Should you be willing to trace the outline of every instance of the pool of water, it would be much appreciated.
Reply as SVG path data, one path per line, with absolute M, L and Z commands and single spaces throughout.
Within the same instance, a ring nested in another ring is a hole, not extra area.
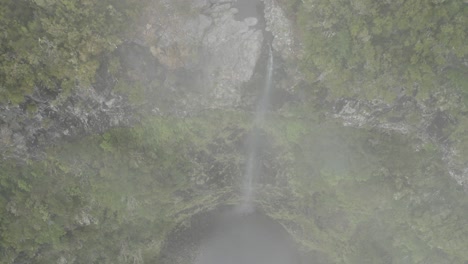
M 246 215 L 242 215 L 233 213 L 223 216 L 214 228 L 212 233 L 202 241 L 195 264 L 294 264 L 299 263 L 299 259 L 298 254 L 284 229 L 277 223 L 273 221 L 264 215 L 257 213 L 253 213 Z

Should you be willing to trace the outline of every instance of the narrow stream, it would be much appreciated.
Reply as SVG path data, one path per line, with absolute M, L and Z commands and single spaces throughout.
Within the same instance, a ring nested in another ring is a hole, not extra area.
M 279 225 L 255 209 L 255 186 L 259 169 L 261 146 L 260 141 L 261 133 L 269 106 L 272 87 L 273 63 L 273 53 L 271 47 L 268 47 L 268 58 L 264 86 L 254 116 L 252 130 L 247 140 L 247 163 L 243 180 L 241 204 L 223 216 L 217 223 L 212 233 L 201 244 L 195 264 L 293 264 L 298 263 L 298 255 L 291 242 L 288 238 L 287 232 Z
M 273 49 L 268 44 L 268 57 L 265 72 L 265 78 L 260 97 L 254 112 L 252 129 L 247 139 L 246 159 L 246 165 L 241 187 L 241 203 L 226 214 L 222 214 L 220 218 L 216 223 L 209 235 L 201 242 L 195 264 L 292 264 L 299 263 L 298 253 L 294 248 L 292 241 L 288 239 L 288 235 L 282 226 L 255 209 L 256 186 L 260 169 L 262 141 L 261 134 L 265 124 L 266 115 L 269 109 L 274 65 Z M 234 6 L 240 10 L 238 18 L 255 17 L 261 17 L 258 7 L 262 4 L 259 0 L 237 0 Z
M 265 82 L 261 98 L 257 105 L 254 119 L 253 128 L 248 138 L 247 143 L 248 148 L 247 151 L 247 164 L 243 181 L 242 192 L 242 202 L 239 210 L 243 213 L 251 213 L 254 209 L 255 192 L 254 188 L 256 179 L 259 172 L 260 135 L 262 126 L 263 126 L 270 102 L 270 97 L 272 85 L 273 63 L 273 53 L 270 45 L 269 47 Z

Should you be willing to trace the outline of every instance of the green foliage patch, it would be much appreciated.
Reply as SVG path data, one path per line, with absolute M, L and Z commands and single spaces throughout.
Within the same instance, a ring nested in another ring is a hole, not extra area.
M 130 128 L 115 128 L 101 135 L 93 135 L 74 142 L 61 144 L 48 150 L 46 160 L 30 161 L 26 164 L 16 164 L 12 161 L 0 163 L 0 252 L 4 263 L 15 263 L 20 260 L 41 263 L 55 262 L 62 258 L 75 259 L 76 263 L 127 263 L 131 259 L 150 261 L 157 259 L 160 247 L 167 233 L 175 226 L 197 212 L 197 208 L 217 206 L 219 197 L 230 191 L 215 179 L 205 181 L 198 185 L 199 175 L 221 174 L 228 175 L 233 163 L 240 161 L 236 159 L 234 142 L 239 139 L 232 134 L 232 121 L 238 120 L 236 127 L 241 128 L 247 118 L 235 113 L 211 113 L 201 118 L 184 119 L 170 118 L 148 118 L 141 125 Z M 211 171 L 216 163 L 227 168 L 218 167 L 219 171 Z M 234 158 L 228 161 L 228 155 Z
M 440 157 L 439 150 L 431 145 L 417 151 L 412 145 L 411 140 L 401 135 L 388 134 L 366 129 L 344 128 L 332 122 L 319 122 L 301 119 L 303 130 L 299 139 L 286 143 L 281 149 L 288 151 L 282 154 L 282 158 L 287 160 L 288 189 L 281 186 L 271 189 L 263 189 L 263 194 L 259 196 L 263 207 L 272 217 L 280 221 L 293 235 L 305 251 L 327 256 L 329 263 L 440 263 L 466 263 L 468 256 L 463 248 L 468 242 L 467 237 L 468 194 L 447 174 L 444 162 Z M 280 204 L 274 203 L 281 199 Z
M 22 260 L 43 263 L 54 262 L 61 258 L 75 259 L 76 263 L 127 263 L 131 261 L 158 261 L 160 248 L 167 234 L 178 225 L 188 225 L 193 214 L 213 209 L 222 204 L 237 203 L 245 164 L 245 143 L 251 128 L 248 116 L 239 112 L 217 111 L 189 118 L 153 117 L 132 128 L 117 128 L 73 142 L 61 144 L 48 150 L 46 159 L 25 164 L 2 163 L 0 173 L 0 229 L 0 251 L 7 264 Z M 429 145 L 417 151 L 406 137 L 371 130 L 344 128 L 336 123 L 304 117 L 305 109 L 296 108 L 294 114 L 297 118 L 272 115 L 261 129 L 265 144 L 261 157 L 267 173 L 258 181 L 256 201 L 260 208 L 284 225 L 305 252 L 322 256 L 334 263 L 438 263 L 442 260 L 463 264 L 466 259 L 468 196 L 446 173 L 438 149 Z
M 467 68 L 464 62 L 468 53 L 467 43 L 468 9 L 466 4 L 458 0 L 436 1 L 373 1 L 363 0 L 353 1 L 333 0 L 334 1 L 282 1 L 298 6 L 292 14 L 296 19 L 296 25 L 304 40 L 306 53 L 303 63 L 303 69 L 307 74 L 310 82 L 318 82 L 329 89 L 332 96 L 337 97 L 345 96 L 362 98 L 371 100 L 378 98 L 391 103 L 397 96 L 417 94 L 418 99 L 424 100 L 442 88 L 458 92 L 461 86 L 465 87 L 460 78 L 467 75 Z
M 145 1 L 124 0 L 114 1 L 91 1 L 87 0 L 79 1 L 62 0 L 58 1 L 38 0 L 23 0 L 15 1 L 1 0 L 0 5 L 0 29 L 2 33 L 0 37 L 0 103 L 10 102 L 16 104 L 23 102 L 24 96 L 32 93 L 35 87 L 42 87 L 54 93 L 69 92 L 77 86 L 88 86 L 92 84 L 103 57 L 116 49 L 125 39 L 133 34 L 130 30 L 136 20 L 141 14 Z

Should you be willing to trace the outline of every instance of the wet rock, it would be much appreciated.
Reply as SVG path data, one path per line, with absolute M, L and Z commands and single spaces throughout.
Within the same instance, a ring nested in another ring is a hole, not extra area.
M 423 102 L 419 102 L 412 97 L 402 97 L 397 99 L 392 103 L 388 103 L 378 100 L 369 101 L 350 98 L 340 98 L 331 103 L 332 107 L 329 111 L 329 116 L 341 120 L 345 126 L 374 128 L 386 133 L 398 133 L 415 137 L 413 148 L 418 151 L 422 148 L 421 145 L 429 143 L 434 144 L 440 151 L 443 158 L 447 165 L 447 170 L 452 178 L 460 185 L 468 191 L 468 167 L 460 159 L 456 146 L 447 139 L 451 131 L 456 122 L 447 112 L 442 111 L 436 107 L 430 107 Z
M 210 28 L 203 40 L 203 49 L 205 65 L 202 78 L 204 81 L 202 85 L 213 88 L 208 93 L 208 100 L 203 103 L 208 107 L 213 108 L 231 106 L 237 106 L 240 102 L 240 88 L 241 84 L 248 81 L 251 77 L 257 61 L 260 55 L 263 38 L 261 31 L 251 29 L 248 22 L 234 20 L 234 12 L 227 12 L 222 16 L 214 20 L 214 27 Z
M 99 221 L 94 217 L 88 213 L 84 211 L 83 210 L 80 214 L 76 215 L 74 219 L 76 224 L 80 226 L 88 226 L 92 224 L 98 224 Z
M 281 54 L 282 58 L 287 60 L 295 56 L 295 52 L 293 48 L 294 44 L 294 40 L 291 22 L 289 20 L 285 15 L 283 9 L 273 0 L 264 0 L 265 6 L 265 18 L 267 26 L 266 30 L 271 32 L 274 37 L 272 45 L 275 50 Z
M 149 46 L 153 55 L 164 65 L 176 75 L 176 79 L 185 81 L 177 83 L 166 83 L 166 89 L 171 89 L 177 91 L 184 91 L 179 95 L 178 106 L 179 113 L 182 107 L 186 111 L 196 111 L 197 109 L 235 107 L 240 103 L 240 86 L 251 78 L 257 61 L 260 55 L 263 38 L 261 30 L 256 29 L 257 19 L 253 18 L 237 21 L 234 16 L 239 11 L 233 7 L 233 1 L 196 1 L 190 4 L 194 14 L 189 14 L 179 11 L 174 5 L 168 4 L 167 12 L 155 14 L 155 18 L 147 25 L 146 41 L 145 45 Z M 185 72 L 182 76 L 179 72 Z
M 83 136 L 95 133 L 101 133 L 112 127 L 122 125 L 128 125 L 137 120 L 131 107 L 121 96 L 105 90 L 99 91 L 91 87 L 87 88 L 76 88 L 68 97 L 54 101 L 41 103 L 36 103 L 37 110 L 32 114 L 25 111 L 19 106 L 0 106 L 0 115 L 5 122 L 0 127 L 0 140 L 4 143 L 0 147 L 0 153 L 4 159 L 10 158 L 14 158 L 22 160 L 26 158 L 37 158 L 42 154 L 41 149 L 62 139 L 69 139 Z M 35 96 L 40 97 L 41 90 L 35 90 Z

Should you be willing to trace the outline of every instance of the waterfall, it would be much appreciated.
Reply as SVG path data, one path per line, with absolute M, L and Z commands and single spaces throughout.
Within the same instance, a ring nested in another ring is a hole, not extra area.
M 269 46 L 267 67 L 266 72 L 265 82 L 260 100 L 257 105 L 255 113 L 252 131 L 249 135 L 247 142 L 248 149 L 247 150 L 247 162 L 243 181 L 242 192 L 242 202 L 240 208 L 239 208 L 242 213 L 251 213 L 254 209 L 255 192 L 254 188 L 255 184 L 256 176 L 259 172 L 259 159 L 260 137 L 261 129 L 264 123 L 266 114 L 270 103 L 270 97 L 272 85 L 273 63 L 273 54 L 271 46 Z
M 299 258 L 287 237 L 287 232 L 277 223 L 278 228 L 273 226 L 270 218 L 255 210 L 255 204 L 256 184 L 261 170 L 260 165 L 262 149 L 262 129 L 266 126 L 265 122 L 269 108 L 272 87 L 273 59 L 272 48 L 268 48 L 268 58 L 264 86 L 254 113 L 252 127 L 247 139 L 246 160 L 245 174 L 243 175 L 241 203 L 232 210 L 225 212 L 217 218 L 213 231 L 201 245 L 194 264 L 240 264 L 260 264 L 264 263 L 275 264 L 294 264 L 299 263 Z

